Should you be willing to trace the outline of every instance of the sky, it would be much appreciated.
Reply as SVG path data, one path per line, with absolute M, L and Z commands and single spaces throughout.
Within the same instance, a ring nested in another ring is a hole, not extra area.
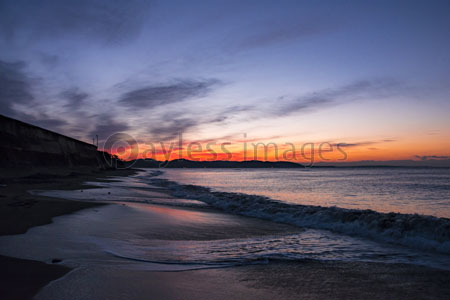
M 301 160 L 323 151 L 320 160 L 412 160 L 448 159 L 450 154 L 450 1 L 195 1 L 91 0 L 69 1 L 47 0 L 40 1 L 0 0 L 0 113 L 51 130 L 88 142 L 98 134 L 100 148 L 111 150 L 125 159 L 137 157 L 159 159 L 185 157 L 197 159 L 227 159 L 230 151 L 233 160 L 251 159 L 256 143 L 276 143 L 267 148 L 267 157 L 252 157 L 264 160 Z M 291 150 L 293 144 L 295 149 L 283 157 L 284 151 Z

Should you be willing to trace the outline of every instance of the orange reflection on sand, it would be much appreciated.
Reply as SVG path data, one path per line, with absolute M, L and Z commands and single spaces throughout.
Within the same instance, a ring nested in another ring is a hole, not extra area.
M 160 216 L 164 216 L 170 219 L 177 223 L 182 222 L 194 223 L 199 224 L 218 224 L 229 223 L 233 221 L 224 214 L 216 213 L 209 211 L 206 213 L 200 212 L 197 210 L 192 210 L 188 208 L 173 208 L 164 206 L 152 205 L 143 205 L 138 208 L 148 211 L 152 213 L 156 213 Z

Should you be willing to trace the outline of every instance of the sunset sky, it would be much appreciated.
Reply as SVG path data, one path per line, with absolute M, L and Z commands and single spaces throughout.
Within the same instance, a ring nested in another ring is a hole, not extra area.
M 243 159 L 243 144 L 275 142 L 282 153 L 292 142 L 298 152 L 306 143 L 312 143 L 316 152 L 320 144 L 333 148 L 326 158 L 334 160 L 342 158 L 342 153 L 335 150 L 338 143 L 347 154 L 349 160 L 446 159 L 450 154 L 450 1 L 105 1 L 42 1 L 0 1 L 0 113 L 89 142 L 98 134 L 100 149 L 108 137 L 115 133 L 115 141 L 129 145 L 139 152 L 139 157 L 149 157 L 153 143 L 158 160 L 164 157 L 161 144 L 168 148 L 182 136 L 182 150 L 186 151 L 190 142 L 201 142 L 203 151 L 193 156 L 202 159 L 212 158 L 204 148 L 207 143 L 216 142 L 210 147 L 220 152 L 220 143 L 226 143 L 235 160 Z M 266 159 L 275 160 L 272 150 Z

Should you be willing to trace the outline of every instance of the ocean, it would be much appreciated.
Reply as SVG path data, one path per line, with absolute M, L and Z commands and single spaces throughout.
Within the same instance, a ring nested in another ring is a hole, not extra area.
M 110 205 L 56 218 L 53 224 L 32 228 L 27 234 L 2 238 L 1 254 L 50 262 L 52 257 L 64 258 L 63 263 L 71 267 L 97 265 L 170 271 L 226 267 L 253 264 L 266 264 L 272 261 L 329 261 L 395 263 L 420 265 L 450 270 L 450 169 L 375 168 L 315 169 L 145 169 L 133 176 L 116 178 L 110 182 L 87 182 L 99 188 L 70 191 L 32 191 L 41 195 L 77 200 L 104 201 L 122 205 Z
M 341 257 L 358 259 L 358 257 L 376 261 L 381 257 L 387 261 L 399 262 L 420 261 L 422 257 L 439 253 L 446 255 L 450 255 L 450 182 L 450 168 L 309 168 L 307 169 L 166 169 L 151 180 L 153 185 L 168 187 L 176 197 L 199 200 L 229 212 L 293 225 L 303 228 L 320 230 L 320 237 L 314 236 L 312 240 L 330 239 L 318 248 L 323 247 L 333 255 L 311 255 L 314 259 L 338 258 L 340 250 L 330 249 L 324 244 L 332 245 L 337 242 L 337 248 L 350 246 L 339 244 L 348 238 L 354 238 L 349 243 L 352 249 Z M 399 246 L 397 254 L 384 252 L 394 245 Z M 400 253 L 411 249 L 425 251 L 421 254 Z M 378 249 L 380 253 L 364 253 L 370 249 Z M 450 258 L 442 256 L 443 261 Z M 311 229 L 309 233 L 318 233 Z
M 209 188 L 213 191 L 239 193 L 264 196 L 283 203 L 364 210 L 368 209 L 385 213 L 394 212 L 398 213 L 427 215 L 439 217 L 450 218 L 450 168 L 307 168 L 305 169 L 165 169 L 160 177 L 186 185 L 195 185 Z

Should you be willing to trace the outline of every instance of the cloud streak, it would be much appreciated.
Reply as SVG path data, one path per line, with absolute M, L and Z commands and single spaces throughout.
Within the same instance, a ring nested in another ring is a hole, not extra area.
M 11 62 L 0 61 L 0 110 L 3 114 L 11 116 L 17 115 L 13 107 L 13 104 L 22 104 L 24 105 L 31 102 L 34 98 L 31 91 L 31 80 L 24 70 L 26 65 L 23 61 Z
M 390 79 L 377 79 L 373 80 L 361 80 L 338 88 L 319 91 L 305 96 L 298 97 L 292 100 L 284 100 L 286 97 L 280 97 L 281 104 L 278 109 L 274 110 L 273 113 L 278 116 L 283 116 L 295 113 L 312 111 L 329 106 L 361 99 L 382 98 L 393 95 L 401 88 L 401 84 L 397 81 Z
M 450 156 L 431 155 L 425 156 L 416 155 L 413 157 L 417 158 L 422 161 L 435 160 L 445 160 L 450 159 Z
M 121 96 L 118 103 L 123 106 L 137 109 L 142 108 L 156 107 L 173 103 L 185 101 L 185 100 L 196 97 L 203 97 L 215 86 L 220 82 L 215 79 L 203 80 L 205 81 L 183 80 L 171 84 L 161 85 L 150 85 L 127 92 Z
M 257 119 L 271 117 L 282 117 L 302 113 L 310 113 L 338 105 L 354 101 L 369 99 L 379 99 L 392 96 L 400 93 L 405 90 L 403 84 L 395 80 L 386 78 L 381 79 L 365 80 L 361 80 L 339 87 L 320 90 L 309 94 L 294 97 L 284 96 L 278 97 L 273 105 L 268 108 L 260 105 L 249 105 L 233 106 L 223 111 L 224 115 L 236 114 L 244 112 L 250 113 L 250 119 Z
M 293 24 L 273 25 L 273 23 L 265 26 L 258 25 L 258 27 L 266 28 L 269 27 L 269 29 L 257 33 L 244 38 L 236 44 L 236 49 L 240 50 L 257 48 L 269 46 L 280 43 L 308 37 L 327 32 L 323 25 L 311 22 L 309 23 L 299 23 Z
M 13 39 L 24 33 L 31 38 L 46 37 L 52 38 L 66 36 L 77 36 L 90 38 L 107 43 L 124 41 L 137 35 L 150 11 L 150 2 L 142 0 L 119 1 L 97 0 L 74 0 L 64 1 L 54 0 L 32 1 L 17 0 L 11 1 L 0 1 L 0 33 L 6 39 Z
M 202 125 L 226 122 L 230 117 L 243 113 L 249 113 L 255 119 L 270 117 L 282 117 L 297 113 L 307 113 L 343 103 L 369 98 L 387 97 L 397 92 L 401 86 L 397 81 L 386 79 L 377 79 L 375 80 L 363 80 L 332 89 L 327 89 L 295 98 L 280 97 L 277 102 L 279 107 L 266 109 L 252 105 L 234 105 L 217 112 L 210 111 L 201 115 L 185 106 L 181 112 L 172 112 L 156 117 L 149 129 L 154 138 L 163 141 L 176 139 L 179 134 L 189 132 Z M 192 97 L 203 95 L 212 86 L 211 81 L 200 82 L 184 81 L 180 84 L 161 86 L 153 86 L 126 93 L 120 101 L 122 105 L 126 102 L 129 107 L 140 108 L 160 107 L 172 103 L 181 102 Z M 393 140 L 383 140 L 381 141 L 369 141 L 357 143 L 341 143 L 342 147 L 368 146 L 374 144 L 395 141 Z
M 94 130 L 91 131 L 90 134 L 93 137 L 98 134 L 100 140 L 104 140 L 116 133 L 122 133 L 130 129 L 130 126 L 126 122 L 114 119 L 113 116 L 106 114 L 99 115 L 93 116 L 96 125 L 95 126 Z
M 76 110 L 80 108 L 83 104 L 84 100 L 88 98 L 88 94 L 82 91 L 77 88 L 71 88 L 73 89 L 69 89 L 62 92 L 61 95 L 67 102 L 68 103 L 64 106 L 70 110 Z
M 25 71 L 27 64 L 22 61 L 10 62 L 0 61 L 0 113 L 20 120 L 26 122 L 52 130 L 57 130 L 61 127 L 67 125 L 67 121 L 60 118 L 51 116 L 44 112 L 34 110 L 32 111 L 25 111 L 19 110 L 14 105 L 22 105 L 26 108 L 35 105 L 35 98 L 32 93 L 33 81 L 29 75 Z
M 338 146 L 341 148 L 348 148 L 359 147 L 375 145 L 376 144 L 389 143 L 397 141 L 398 140 L 390 139 L 385 139 L 383 140 L 365 141 L 360 142 L 350 143 L 343 142 L 334 144 L 334 146 Z
M 167 113 L 157 118 L 157 120 L 152 122 L 152 125 L 149 131 L 153 136 L 153 138 L 163 142 L 176 139 L 181 134 L 187 133 L 200 126 L 209 124 L 225 122 L 231 115 L 242 111 L 246 111 L 249 107 L 232 106 L 215 113 L 211 112 L 204 113 L 197 111 L 190 111 L 187 109 L 181 112 L 173 112 Z
M 62 119 L 58 118 L 54 118 L 44 113 L 39 113 L 35 115 L 21 113 L 16 116 L 20 119 L 20 120 L 31 123 L 31 124 L 45 128 L 51 130 L 58 131 L 64 126 L 68 125 L 68 122 Z
M 178 135 L 186 132 L 199 125 L 199 121 L 192 118 L 181 118 L 179 119 L 175 119 L 161 123 L 162 125 L 154 127 L 150 131 L 152 135 L 161 141 L 168 141 L 176 139 Z

